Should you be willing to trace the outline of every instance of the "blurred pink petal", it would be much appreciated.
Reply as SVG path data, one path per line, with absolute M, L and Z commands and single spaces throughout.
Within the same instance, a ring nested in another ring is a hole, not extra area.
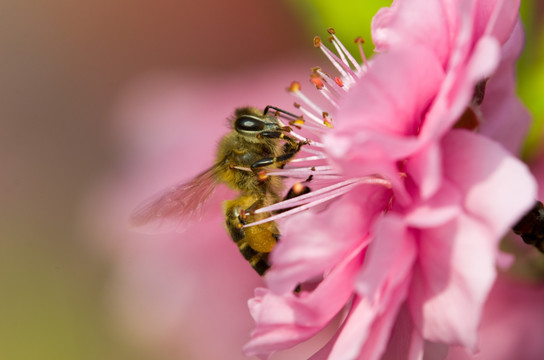
M 485 135 L 500 142 L 509 150 L 514 153 L 519 152 L 530 123 L 530 115 L 515 94 L 516 90 L 515 63 L 521 52 L 524 41 L 523 29 L 520 21 L 518 21 L 511 36 L 501 50 L 501 61 L 495 73 L 488 81 L 485 90 L 485 97 L 481 107 L 482 114 L 486 120 L 481 125 L 480 132 Z M 511 120 L 516 118 L 516 122 Z
M 448 355 L 447 360 L 477 360 L 541 359 L 544 350 L 544 344 L 542 340 L 542 334 L 544 330 L 544 313 L 541 306 L 544 301 L 544 286 L 540 284 L 529 284 L 510 279 L 504 275 L 499 277 L 492 288 L 484 308 L 479 334 L 480 334 L 477 353 L 473 355 L 458 347 L 451 348 Z
M 520 0 L 480 0 L 475 1 L 476 11 L 476 15 L 474 20 L 475 36 L 481 36 L 482 32 L 497 39 L 502 45 L 508 40 L 519 17 Z

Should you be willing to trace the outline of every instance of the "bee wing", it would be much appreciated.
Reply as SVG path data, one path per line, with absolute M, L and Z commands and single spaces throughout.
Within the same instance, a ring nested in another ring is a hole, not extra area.
M 148 233 L 152 233 L 174 231 L 181 232 L 185 230 L 188 224 L 200 219 L 204 203 L 208 200 L 214 191 L 217 184 L 215 174 L 217 170 L 217 164 L 199 175 L 191 181 L 174 186 L 159 194 L 137 207 L 132 214 L 130 220 L 131 226 L 137 230 Z

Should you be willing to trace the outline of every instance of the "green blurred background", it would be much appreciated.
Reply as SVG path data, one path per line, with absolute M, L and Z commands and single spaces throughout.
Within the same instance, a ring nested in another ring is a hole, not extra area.
M 116 99 L 131 80 L 143 74 L 166 69 L 186 69 L 216 73 L 240 71 L 249 66 L 257 67 L 290 57 L 315 55 L 317 65 L 321 60 L 310 42 L 315 34 L 326 36 L 326 27 L 333 26 L 347 45 L 358 34 L 370 40 L 370 19 L 378 8 L 389 5 L 389 1 L 301 1 L 207 0 L 196 2 L 158 0 L 154 2 L 113 0 L 81 1 L 59 0 L 5 0 L 0 3 L 0 271 L 0 359 L 156 359 L 153 354 L 144 354 L 114 331 L 103 294 L 108 280 L 110 265 L 94 251 L 80 231 L 78 220 L 82 200 L 90 189 L 115 163 L 117 148 L 111 133 L 110 123 Z M 538 147 L 544 116 L 541 87 L 544 82 L 544 41 L 542 27 L 543 1 L 524 0 L 522 12 L 527 32 L 527 46 L 519 67 L 519 93 L 536 118 L 526 150 L 527 157 Z

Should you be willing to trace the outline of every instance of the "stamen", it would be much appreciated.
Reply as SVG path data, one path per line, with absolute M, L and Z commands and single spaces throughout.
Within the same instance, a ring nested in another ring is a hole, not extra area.
M 321 39 L 319 42 L 319 47 L 335 67 L 342 75 L 346 80 L 350 79 L 352 84 L 358 79 L 358 75 L 352 70 L 348 64 L 341 59 L 328 48 L 322 44 Z M 337 49 L 342 57 L 342 51 Z M 336 44 L 334 41 L 333 44 Z
M 345 69 L 345 64 L 329 49 L 323 45 L 319 37 L 315 37 L 318 39 L 317 43 L 314 38 L 314 46 L 319 47 L 320 49 L 325 55 L 337 70 L 344 78 L 354 80 L 350 75 L 351 69 Z
M 349 63 L 344 53 L 336 41 L 334 36 L 330 36 L 332 37 L 329 37 L 329 42 L 332 43 L 345 66 L 350 67 Z
M 351 54 L 345 47 L 335 34 L 334 29 L 331 28 L 333 32 L 329 31 L 329 34 L 331 34 L 333 41 L 333 43 L 337 49 L 337 51 L 341 54 L 345 54 L 341 56 L 343 57 L 342 58 L 348 57 L 349 61 L 354 67 L 357 71 L 360 71 L 361 69 L 360 65 Z M 349 62 L 348 65 L 349 67 Z
M 361 56 L 362 59 L 365 66 L 368 67 L 368 65 L 366 57 L 363 49 L 364 39 L 360 36 L 359 36 L 355 39 L 355 43 L 359 44 L 358 45 Z
M 314 142 L 309 139 L 300 135 L 290 128 L 289 134 L 296 138 L 298 140 L 306 143 L 307 144 L 314 144 L 312 143 Z M 284 126 L 283 122 L 278 117 L 278 121 L 280 125 Z
M 290 161 L 290 163 L 304 162 L 309 161 L 315 161 L 325 159 L 328 157 L 324 155 L 313 155 L 315 156 L 310 156 L 302 158 L 296 158 Z
M 322 72 L 320 68 L 317 67 L 312 69 L 312 73 L 310 76 L 310 82 L 316 86 L 317 90 L 320 90 L 321 95 L 323 95 L 328 102 L 337 108 L 339 107 L 337 101 L 342 94 L 340 93 L 339 88 L 326 74 Z M 328 77 L 331 82 L 326 81 Z M 329 84 L 334 84 L 333 87 Z
M 309 176 L 318 174 L 333 175 L 337 175 L 337 171 L 329 166 L 315 166 L 311 167 L 288 168 L 280 169 L 274 169 L 268 172 L 271 175 L 283 176 L 287 176 L 304 177 L 305 178 Z
M 387 188 L 391 188 L 391 183 L 385 179 L 372 176 L 368 176 L 366 177 L 350 179 L 331 185 L 298 197 L 282 201 L 272 205 L 257 209 L 254 213 L 260 213 L 274 211 L 307 203 L 310 198 L 318 198 L 323 195 L 324 196 L 337 190 L 347 187 L 351 188 L 360 184 L 381 185 Z
M 346 93 L 346 89 L 341 86 L 340 87 L 336 79 L 332 79 L 329 75 L 322 71 L 322 69 L 318 67 L 314 67 L 313 69 L 312 67 L 312 73 L 314 73 L 321 77 L 321 78 L 327 86 L 329 89 L 333 90 L 337 97 L 338 98 L 342 96 Z M 335 77 L 339 79 L 341 78 L 337 77 Z
M 318 136 L 323 134 L 323 133 L 327 131 L 327 129 L 320 124 L 319 125 L 314 123 L 315 122 L 307 122 L 297 127 L 301 130 L 303 129 L 311 132 L 318 135 Z
M 307 152 L 316 155 L 320 155 L 325 156 L 327 155 L 323 152 L 319 150 L 313 149 L 307 146 L 301 148 L 301 151 Z
M 323 112 L 323 124 L 328 127 L 331 128 L 333 128 L 332 119 L 327 112 Z
M 319 76 L 315 74 L 311 74 L 310 77 L 310 82 L 316 86 L 316 89 L 320 90 L 325 86 L 322 80 Z
M 269 175 L 276 176 L 287 177 L 295 179 L 305 179 L 309 176 L 313 176 L 317 179 L 338 179 L 342 177 L 336 171 L 332 171 L 317 173 L 311 171 L 306 168 L 304 172 L 291 171 L 287 169 L 284 169 Z
M 300 182 L 298 182 L 294 184 L 291 189 L 294 194 L 298 196 L 300 196 L 305 191 L 309 191 L 307 187 Z
M 342 195 L 348 192 L 355 187 L 361 184 L 378 184 L 390 188 L 391 183 L 384 179 L 365 177 L 367 178 L 352 179 L 303 195 L 269 206 L 256 210 L 255 213 L 268 212 L 296 206 L 298 206 L 292 209 L 249 224 L 244 225 L 244 228 L 262 224 L 270 221 L 274 221 L 293 214 L 303 211 Z M 316 200 L 305 203 L 305 200 L 317 197 Z
M 301 126 L 305 125 L 305 122 L 302 116 L 300 116 L 300 117 L 293 121 L 290 121 L 289 124 L 296 127 L 300 129 Z
M 336 108 L 339 108 L 339 106 L 335 99 L 333 99 L 332 94 L 329 87 L 323 87 L 320 92 L 326 98 L 328 102 Z
M 318 113 L 322 113 L 323 111 L 320 107 L 304 95 L 301 90 L 301 86 L 299 82 L 294 81 L 291 84 L 287 89 L 287 90 L 296 96 Z
M 266 171 L 264 170 L 260 170 L 262 171 L 259 171 L 258 176 L 258 180 L 262 182 L 263 182 L 268 179 L 268 175 Z
M 300 83 L 297 81 L 293 81 L 289 86 L 287 89 L 288 92 L 294 93 L 298 91 L 300 91 L 301 87 Z
M 322 44 L 321 39 L 319 36 L 315 36 L 313 40 L 314 47 L 318 48 L 321 47 Z
M 320 142 L 318 142 L 314 140 L 309 140 L 310 142 L 306 145 L 322 148 L 324 148 L 324 144 Z
M 308 118 L 316 123 L 320 125 L 323 125 L 323 120 L 318 116 L 311 112 L 303 106 L 299 105 L 298 107 L 305 117 Z M 317 113 L 320 114 L 322 114 L 322 112 Z

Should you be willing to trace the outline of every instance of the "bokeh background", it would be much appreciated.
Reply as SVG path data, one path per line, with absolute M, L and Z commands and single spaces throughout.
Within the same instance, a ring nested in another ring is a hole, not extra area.
M 325 63 L 310 42 L 315 34 L 326 36 L 326 27 L 333 26 L 346 45 L 359 34 L 369 40 L 370 19 L 379 7 L 389 5 L 389 1 L 301 1 L 207 0 L 197 1 L 49 0 L 0 0 L 0 359 L 206 359 L 196 349 L 221 344 L 220 333 L 239 332 L 237 340 L 243 343 L 251 324 L 245 303 L 261 280 L 245 271 L 233 246 L 223 247 L 196 230 L 190 235 L 205 245 L 178 246 L 178 238 L 161 237 L 154 246 L 151 238 L 134 235 L 134 243 L 126 235 L 123 214 L 150 192 L 195 174 L 212 158 L 215 141 L 224 131 L 225 119 L 235 107 L 243 105 L 290 104 L 283 88 L 292 80 L 306 78 L 310 67 Z M 536 118 L 523 156 L 530 161 L 538 154 L 544 118 L 544 62 L 543 1 L 523 0 L 522 13 L 527 33 L 527 46 L 519 65 L 519 93 Z M 216 302 L 226 306 L 213 310 L 201 329 L 187 314 L 176 313 L 176 302 L 189 301 L 196 318 Z M 233 286 L 219 286 L 212 276 L 198 276 L 212 266 L 212 273 L 234 270 L 220 281 Z M 224 329 L 208 326 L 222 316 L 232 316 L 232 325 Z M 178 266 L 184 253 L 197 260 L 191 267 Z M 225 359 L 244 358 L 238 351 L 221 357 Z M 210 246 L 220 254 L 203 256 Z M 213 258 L 213 265 L 205 264 L 206 257 Z M 229 301 L 240 305 L 234 310 Z M 372 44 L 365 46 L 370 55 Z

